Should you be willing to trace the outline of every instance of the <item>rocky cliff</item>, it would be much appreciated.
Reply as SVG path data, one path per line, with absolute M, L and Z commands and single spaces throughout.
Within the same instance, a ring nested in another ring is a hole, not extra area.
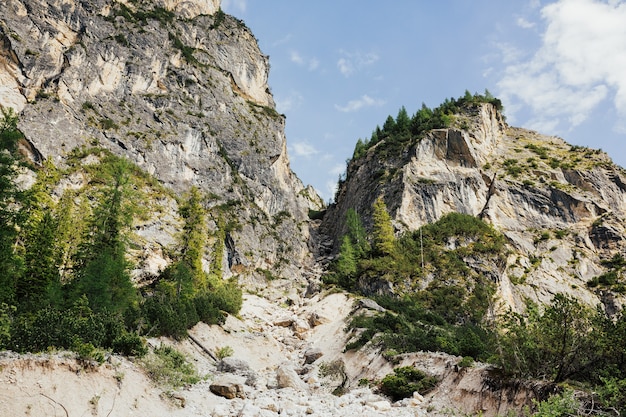
M 221 12 L 219 0 L 161 1 L 64 0 L 60 1 L 10 0 L 0 3 L 0 106 L 14 108 L 20 115 L 20 128 L 30 145 L 30 158 L 40 165 L 44 159 L 63 167 L 69 153 L 80 147 L 103 147 L 130 160 L 178 196 L 194 185 L 211 197 L 207 208 L 229 205 L 229 221 L 237 223 L 226 242 L 227 276 L 234 272 L 248 277 L 260 276 L 259 271 L 269 271 L 276 277 L 299 278 L 310 265 L 308 208 L 319 208 L 320 201 L 314 191 L 305 188 L 289 167 L 284 131 L 285 117 L 277 113 L 267 83 L 269 65 L 267 57 L 262 54 L 253 35 L 242 22 Z M 177 222 L 155 217 L 135 227 L 144 249 L 137 256 L 143 263 L 138 273 L 151 273 L 168 262 L 163 248 L 177 230 Z M 166 204 L 171 215 L 176 210 L 176 201 Z
M 173 345 L 193 359 L 207 381 L 162 396 L 135 363 L 113 356 L 97 372 L 69 354 L 34 357 L 9 353 L 0 358 L 0 378 L 8 388 L 0 403 L 16 413 L 129 415 L 140 411 L 154 415 L 449 415 L 451 412 L 503 414 L 511 409 L 519 410 L 533 399 L 544 386 L 490 386 L 488 365 L 459 369 L 460 358 L 438 352 L 396 355 L 394 364 L 372 343 L 359 350 L 344 351 L 359 330 L 345 331 L 355 313 L 367 314 L 382 310 L 376 303 L 357 303 L 350 294 L 315 292 L 303 296 L 310 282 L 319 282 L 321 273 L 315 257 L 330 247 L 321 244 L 310 210 L 320 211 L 322 203 L 313 190 L 304 186 L 290 169 L 284 132 L 285 117 L 277 113 L 267 83 L 269 61 L 244 23 L 221 12 L 219 0 L 7 0 L 0 3 L 0 106 L 18 111 L 24 151 L 33 163 L 20 180 L 31 185 L 39 168 L 48 163 L 65 169 L 66 176 L 51 184 L 52 198 L 57 200 L 89 186 L 93 178 L 88 169 L 102 154 L 87 151 L 97 147 L 129 160 L 155 181 L 142 183 L 150 210 L 135 219 L 130 245 L 137 281 L 155 276 L 171 262 L 169 252 L 184 222 L 179 213 L 181 198 L 193 186 L 202 191 L 204 207 L 210 216 L 204 267 L 221 258 L 223 277 L 236 276 L 249 287 L 239 317 L 229 316 L 223 326 L 199 324 L 189 332 L 195 338 L 179 342 L 162 338 L 149 341 L 153 345 Z M 372 227 L 371 208 L 378 197 L 383 197 L 397 234 L 417 229 L 453 211 L 480 217 L 507 237 L 503 263 L 480 263 L 475 257 L 465 261 L 497 283 L 497 300 L 521 310 L 526 299 L 548 302 L 554 293 L 568 293 L 590 304 L 603 303 L 609 313 L 623 305 L 623 271 L 615 271 L 619 280 L 599 278 L 612 270 L 608 261 L 625 253 L 626 175 L 603 152 L 569 145 L 559 138 L 508 126 L 492 104 L 469 106 L 453 117 L 451 127 L 429 131 L 390 153 L 383 140 L 350 163 L 334 204 L 326 210 L 320 230 L 335 244 L 345 232 L 345 212 L 354 207 L 369 230 Z M 368 388 L 357 388 L 360 380 L 380 380 L 399 364 L 420 367 L 442 381 L 435 390 L 393 404 Z M 231 401 L 208 392 L 213 380 L 228 376 L 241 397 Z M 215 352 L 230 346 L 240 367 L 227 369 L 215 360 Z M 329 393 L 338 388 L 355 390 L 340 398 Z
M 345 212 L 352 207 L 361 215 L 366 226 L 371 227 L 371 209 L 375 200 L 381 195 L 391 213 L 396 232 L 416 230 L 422 225 L 434 222 L 447 213 L 456 212 L 478 216 L 492 225 L 506 236 L 509 248 L 506 262 L 496 274 L 499 288 L 499 298 L 507 305 L 522 309 L 524 298 L 547 303 L 556 292 L 570 294 L 593 305 L 603 302 L 608 311 L 615 311 L 624 299 L 616 291 L 587 283 L 607 271 L 606 261 L 626 253 L 625 227 L 626 203 L 626 173 L 600 151 L 569 145 L 562 139 L 508 126 L 493 105 L 485 103 L 465 108 L 455 119 L 451 127 L 428 132 L 422 139 L 414 141 L 392 156 L 381 152 L 384 142 L 372 146 L 364 156 L 353 160 L 348 164 L 346 180 L 340 186 L 335 203 L 329 209 L 324 221 L 324 228 L 336 243 L 345 231 Z

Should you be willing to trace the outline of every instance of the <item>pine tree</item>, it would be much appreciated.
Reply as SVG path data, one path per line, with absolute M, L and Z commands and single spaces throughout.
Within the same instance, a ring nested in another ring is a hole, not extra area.
M 132 201 L 129 197 L 130 166 L 126 160 L 117 160 L 102 166 L 104 179 L 108 184 L 102 192 L 90 222 L 89 232 L 78 251 L 75 266 L 74 298 L 77 298 L 84 294 L 88 298 L 90 305 L 94 311 L 110 310 L 114 312 L 124 312 L 135 301 L 136 293 L 129 274 L 130 265 L 125 257 L 127 244 L 125 234 L 131 225 L 133 212 Z
M 389 213 L 382 197 L 379 197 L 375 202 L 373 206 L 373 212 L 372 216 L 373 224 L 373 242 L 374 250 L 380 255 L 384 256 L 393 254 L 395 250 L 395 236 Z
M 18 228 L 23 221 L 21 210 L 23 194 L 18 188 L 15 182 L 18 172 L 18 166 L 21 159 L 18 152 L 18 142 L 24 136 L 17 128 L 18 118 L 11 109 L 0 108 L 2 112 L 2 119 L 0 119 L 0 303 L 14 303 L 16 282 L 21 268 L 21 260 L 15 251 L 15 246 Z
M 55 204 L 51 196 L 51 186 L 57 183 L 59 178 L 58 171 L 48 160 L 37 173 L 37 181 L 26 193 L 27 198 L 25 203 L 26 221 L 20 237 L 23 244 L 23 251 L 24 267 L 16 289 L 17 298 L 23 309 L 37 309 L 42 305 L 50 305 L 50 293 L 54 293 L 55 305 L 59 303 L 57 291 L 60 287 L 60 280 L 56 245 L 58 225 L 57 219 L 52 215 Z
M 50 290 L 60 282 L 58 270 L 55 257 L 55 247 L 56 223 L 50 212 L 45 212 L 43 217 L 30 226 L 31 228 L 25 248 L 24 259 L 24 272 L 17 283 L 16 293 L 18 301 L 22 304 L 28 303 L 30 308 L 38 308 L 42 303 L 48 299 L 48 291 Z
M 203 269 L 202 260 L 205 249 L 205 244 L 207 237 L 207 232 L 206 213 L 202 205 L 202 197 L 200 192 L 195 186 L 190 190 L 188 199 L 180 208 L 179 212 L 184 221 L 183 232 L 181 235 L 180 256 L 179 262 L 183 263 L 190 273 L 192 280 L 192 287 L 194 291 L 201 291 L 207 289 L 208 285 L 208 278 Z
M 346 224 L 348 231 L 347 235 L 350 239 L 353 246 L 355 255 L 358 258 L 364 258 L 370 249 L 369 244 L 367 240 L 365 228 L 363 226 L 360 218 L 357 212 L 352 207 L 346 211 Z
M 411 121 L 406 110 L 404 106 L 402 106 L 399 111 L 395 121 L 395 132 L 399 134 L 403 134 L 409 131 Z
M 350 287 L 353 279 L 357 271 L 357 261 L 354 247 L 349 236 L 345 235 L 343 238 L 336 264 L 336 270 L 342 280 L 345 286 Z

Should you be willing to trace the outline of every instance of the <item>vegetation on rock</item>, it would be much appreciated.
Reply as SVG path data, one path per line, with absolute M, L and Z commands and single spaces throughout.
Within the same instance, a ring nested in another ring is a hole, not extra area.
M 405 107 L 401 107 L 396 118 L 389 115 L 382 127 L 377 126 L 369 139 L 364 140 L 358 139 L 353 153 L 352 160 L 356 160 L 366 155 L 369 149 L 377 146 L 377 155 L 387 157 L 397 154 L 401 150 L 421 139 L 425 133 L 433 129 L 451 127 L 455 117 L 464 109 L 483 103 L 489 103 L 495 106 L 498 111 L 502 110 L 502 103 L 487 90 L 482 94 L 472 94 L 466 90 L 465 94 L 457 99 L 451 98 L 446 100 L 438 107 L 431 109 L 424 104 L 413 116 L 409 117 Z
M 17 128 L 17 117 L 6 110 L 0 123 L 0 180 L 3 184 L 0 199 L 1 228 L 0 261 L 2 266 L 0 298 L 0 348 L 24 352 L 36 352 L 56 348 L 86 353 L 104 349 L 129 355 L 144 355 L 146 350 L 142 335 L 166 335 L 181 337 L 200 320 L 210 323 L 222 322 L 225 313 L 237 313 L 241 307 L 242 294 L 235 280 L 223 281 L 221 267 L 225 224 L 220 221 L 216 247 L 220 252 L 210 274 L 204 271 L 202 261 L 209 236 L 204 198 L 197 189 L 192 189 L 187 200 L 180 205 L 180 215 L 184 224 L 174 262 L 147 288 L 138 289 L 131 278 L 132 263 L 128 255 L 137 238 L 132 233 L 134 222 L 147 216 L 152 194 L 163 195 L 157 182 L 128 161 L 101 149 L 76 149 L 69 155 L 67 168 L 59 169 L 47 160 L 42 167 L 29 167 L 36 171 L 36 182 L 26 191 L 19 190 L 16 181 L 22 160 L 17 150 L 21 134 Z M 57 199 L 51 197 L 63 179 L 73 175 L 83 179 L 80 186 L 64 190 Z

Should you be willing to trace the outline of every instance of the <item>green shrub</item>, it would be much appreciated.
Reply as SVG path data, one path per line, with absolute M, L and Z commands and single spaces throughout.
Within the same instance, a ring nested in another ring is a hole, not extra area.
M 404 367 L 395 368 L 393 374 L 389 374 L 382 379 L 380 383 L 380 392 L 392 398 L 393 401 L 398 401 L 404 398 L 410 397 L 415 392 L 422 394 L 426 393 L 434 388 L 438 382 L 436 377 L 428 376 L 423 372 L 412 367 L 408 366 Z
M 470 356 L 466 356 L 462 358 L 462 359 L 457 365 L 461 368 L 465 368 L 472 367 L 474 363 L 474 359 Z
M 575 396 L 573 390 L 567 390 L 559 394 L 551 396 L 547 400 L 540 402 L 535 402 L 534 404 L 536 411 L 532 413 L 527 409 L 525 411 L 525 416 L 540 417 L 554 417 L 587 415 L 585 414 L 581 414 L 581 403 Z
M 217 349 L 216 353 L 216 357 L 220 360 L 224 359 L 224 358 L 232 356 L 234 352 L 233 348 L 229 346 L 225 346 L 218 349 Z
M 142 359 L 141 363 L 146 370 L 150 378 L 159 384 L 175 389 L 188 385 L 194 384 L 200 381 L 201 379 L 193 365 L 187 361 L 186 357 L 182 353 L 171 347 L 167 346 L 162 346 L 157 348 L 151 353 L 147 355 Z

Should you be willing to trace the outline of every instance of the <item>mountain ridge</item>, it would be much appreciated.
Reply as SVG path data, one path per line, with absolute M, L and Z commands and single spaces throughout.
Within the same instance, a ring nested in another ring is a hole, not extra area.
M 377 139 L 358 145 L 332 204 L 327 208 L 311 187 L 305 187 L 290 168 L 284 131 L 285 117 L 277 113 L 267 82 L 270 63 L 243 22 L 220 11 L 220 1 L 208 1 L 10 0 L 0 5 L 0 56 L 1 106 L 16 108 L 23 149 L 32 163 L 21 171 L 20 182 L 45 194 L 43 208 L 63 215 L 62 204 L 77 205 L 72 213 L 88 215 L 117 190 L 106 181 L 130 179 L 128 191 L 138 208 L 129 225 L 127 259 L 133 263 L 132 280 L 155 309 L 188 290 L 174 279 L 182 262 L 225 295 L 237 282 L 244 290 L 241 314 L 220 307 L 212 325 L 201 323 L 188 331 L 195 339 L 148 338 L 151 353 L 166 345 L 184 351 L 208 375 L 233 375 L 214 360 L 217 352 L 231 346 L 236 359 L 246 362 L 258 379 L 235 378 L 235 391 L 249 397 L 228 401 L 208 396 L 209 380 L 179 391 L 177 415 L 191 415 L 210 402 L 216 415 L 278 415 L 279 410 L 326 413 L 386 415 L 446 415 L 449 408 L 489 415 L 516 410 L 559 390 L 549 381 L 509 386 L 486 365 L 466 366 L 461 357 L 440 353 L 398 353 L 382 347 L 355 318 L 396 320 L 398 330 L 403 323 L 395 312 L 363 297 L 385 295 L 400 301 L 411 292 L 428 291 L 432 283 L 452 283 L 470 297 L 477 288 L 485 301 L 494 285 L 494 302 L 466 314 L 494 321 L 505 310 L 521 314 L 534 302 L 547 308 L 555 295 L 564 294 L 617 317 L 624 305 L 624 273 L 626 197 L 626 174 L 599 151 L 568 145 L 561 139 L 506 125 L 497 98 L 475 94 L 445 101 L 440 113 L 423 107 L 412 119 L 402 112 L 377 130 Z M 388 211 L 393 240 L 413 233 L 415 251 L 418 231 L 430 224 L 435 232 L 447 215 L 460 213 L 452 222 L 478 224 L 480 231 L 501 233 L 507 242 L 492 258 L 479 256 L 484 249 L 483 234 L 464 238 L 440 235 L 436 255 L 456 262 L 442 278 L 433 263 L 390 278 L 393 269 L 372 252 L 366 260 L 367 273 L 355 279 L 355 297 L 324 281 L 341 255 L 341 243 L 349 229 L 348 212 L 355 209 L 369 238 L 376 228 L 375 207 L 380 200 Z M 433 391 L 393 403 L 373 392 L 385 377 L 401 366 L 421 367 L 444 383 Z M 5 381 L 20 389 L 15 374 L 21 372 L 33 391 L 49 397 L 60 387 L 39 386 L 28 374 L 29 356 L 8 356 Z M 92 236 L 78 215 L 65 224 L 66 259 L 77 259 L 81 240 Z M 50 366 L 90 368 L 79 358 L 52 358 Z M 26 314 L 18 319 L 3 305 L 0 324 L 29 324 Z M 439 322 L 433 325 L 414 320 L 412 327 L 451 332 Z M 131 161 L 129 177 L 110 175 L 123 161 Z M 149 394 L 156 413 L 173 412 L 157 400 Z M 97 407 L 97 391 L 89 401 L 92 412 L 105 413 Z M 330 391 L 354 390 L 336 401 Z M 115 356 L 106 356 L 113 369 L 119 365 Z M 75 312 L 90 306 L 79 302 L 71 308 Z M 28 409 L 28 398 L 14 406 Z M 111 382 L 110 365 L 102 378 Z M 174 316 L 182 321 L 187 311 L 181 310 Z M 74 409 L 85 412 L 83 400 Z M 78 264 L 69 261 L 64 273 Z

